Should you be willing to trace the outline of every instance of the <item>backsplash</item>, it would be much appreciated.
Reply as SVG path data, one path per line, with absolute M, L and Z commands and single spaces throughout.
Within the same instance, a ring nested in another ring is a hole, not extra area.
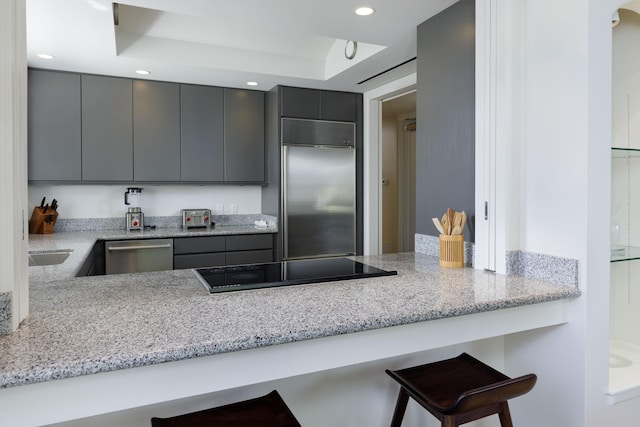
M 125 216 L 117 218 L 60 218 L 56 221 L 55 228 L 55 232 L 74 231 L 86 231 L 109 230 L 125 229 L 126 225 Z M 212 215 L 211 219 L 217 226 L 240 225 L 248 225 L 260 220 L 265 221 L 271 226 L 276 226 L 276 218 L 268 215 L 258 214 L 239 214 L 237 215 Z M 157 228 L 179 228 L 182 224 L 182 216 L 145 216 L 145 225 L 154 226 Z
M 146 217 L 163 217 L 180 216 L 180 209 L 206 208 L 211 209 L 213 214 L 219 215 L 238 214 L 260 214 L 262 199 L 261 186 L 185 185 L 140 185 L 143 189 L 142 209 Z M 124 194 L 128 184 L 121 185 L 29 185 L 28 190 L 29 194 L 28 201 L 30 210 L 39 205 L 43 197 L 47 198 L 46 202 L 50 204 L 55 197 L 59 204 L 59 221 L 63 219 L 110 218 L 117 220 L 124 219 L 127 207 L 124 203 Z
M 579 282 L 578 265 L 579 260 L 548 255 L 517 250 L 518 251 L 508 251 L 506 255 L 506 275 L 516 275 L 557 284 L 578 287 Z M 415 252 L 437 257 L 439 256 L 439 238 L 435 236 L 415 234 Z M 465 264 L 474 265 L 474 245 L 465 241 Z
M 517 250 L 507 252 L 506 256 L 507 260 L 507 275 L 518 275 L 533 279 L 559 284 L 578 287 L 579 279 L 578 260 L 548 255 Z
M 420 234 L 415 234 L 415 252 L 437 257 L 438 257 L 440 248 L 439 237 Z M 464 256 L 465 264 L 474 266 L 475 244 L 465 241 L 464 248 L 465 253 Z

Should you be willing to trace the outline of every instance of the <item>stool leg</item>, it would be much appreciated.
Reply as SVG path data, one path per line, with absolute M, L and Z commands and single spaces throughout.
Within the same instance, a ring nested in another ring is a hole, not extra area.
M 408 393 L 401 386 L 400 390 L 395 408 L 392 420 L 390 427 L 400 427 L 402 423 L 403 418 L 407 405 L 409 397 Z
M 499 416 L 501 425 L 501 427 L 513 427 L 513 425 L 510 413 L 509 407 L 507 402 L 503 402 L 502 405 L 501 412 L 499 412 Z
M 455 417 L 446 415 L 444 415 L 441 422 L 441 427 L 457 427 L 460 425 L 456 423 L 456 421 Z

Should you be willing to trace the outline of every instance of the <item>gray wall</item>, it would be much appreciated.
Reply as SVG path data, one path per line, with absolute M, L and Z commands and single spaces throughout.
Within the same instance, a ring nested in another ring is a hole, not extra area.
M 448 207 L 466 212 L 469 219 L 465 229 L 465 241 L 474 241 L 475 203 L 475 7 L 474 0 L 462 0 L 421 24 L 418 29 L 417 82 L 417 155 L 416 233 L 436 236 L 439 234 L 430 220 L 434 217 L 441 218 Z

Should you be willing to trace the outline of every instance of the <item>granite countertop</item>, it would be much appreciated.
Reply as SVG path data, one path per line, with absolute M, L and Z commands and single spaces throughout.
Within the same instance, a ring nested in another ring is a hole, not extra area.
M 29 251 L 33 253 L 41 252 L 71 250 L 70 256 L 62 264 L 46 266 L 29 267 L 30 282 L 39 281 L 48 281 L 75 277 L 97 240 L 121 240 L 188 237 L 226 235 L 277 233 L 277 229 L 272 227 L 259 228 L 252 225 L 225 225 L 207 229 L 185 229 L 178 227 L 147 229 L 143 231 L 127 231 L 123 229 L 115 230 L 83 231 L 72 231 L 58 232 L 51 234 L 29 234 Z
M 575 297 L 581 295 L 577 287 L 557 285 L 516 276 L 502 276 L 471 268 L 457 269 L 440 268 L 437 258 L 421 254 L 405 253 L 376 256 L 356 257 L 360 261 L 387 270 L 397 270 L 399 275 L 382 277 L 209 295 L 191 270 L 40 280 L 32 280 L 30 287 L 30 314 L 12 335 L 0 337 L 0 388 L 4 388 L 71 377 L 310 339 L 420 322 Z M 60 247 L 70 245 L 74 238 L 58 240 Z

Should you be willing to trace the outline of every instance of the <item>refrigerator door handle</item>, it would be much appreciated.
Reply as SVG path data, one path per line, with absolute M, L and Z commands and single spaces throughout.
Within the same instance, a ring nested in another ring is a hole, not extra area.
M 282 195 L 282 208 L 283 230 L 283 236 L 286 236 L 283 240 L 283 258 L 284 260 L 288 259 L 289 253 L 289 249 L 288 240 L 286 237 L 288 234 L 288 208 L 287 187 L 286 183 L 288 182 L 288 161 L 287 163 L 289 147 L 283 144 L 281 161 L 282 167 L 282 182 L 286 184 L 281 187 Z

